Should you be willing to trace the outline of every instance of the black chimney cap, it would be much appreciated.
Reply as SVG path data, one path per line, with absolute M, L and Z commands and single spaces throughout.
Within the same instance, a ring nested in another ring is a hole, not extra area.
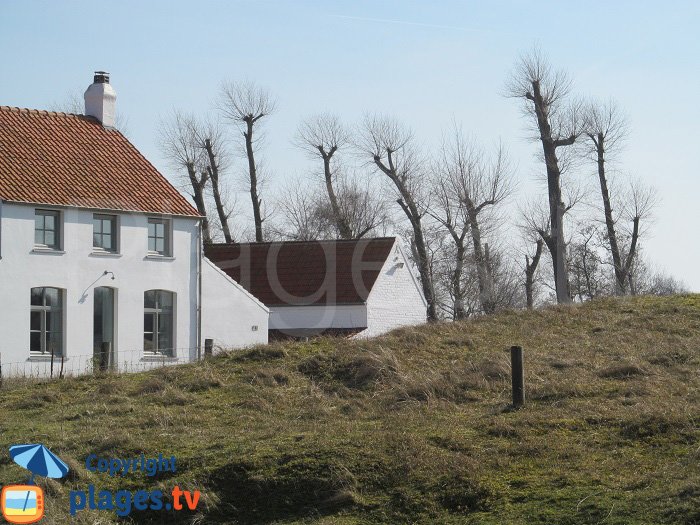
M 104 71 L 95 71 L 94 78 L 94 83 L 109 83 L 109 73 Z

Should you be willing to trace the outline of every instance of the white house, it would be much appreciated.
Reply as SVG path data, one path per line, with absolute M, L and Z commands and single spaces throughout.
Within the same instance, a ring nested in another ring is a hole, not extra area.
M 328 241 L 219 244 L 204 246 L 208 258 L 270 308 L 270 338 L 299 337 L 330 333 L 359 337 L 379 335 L 397 327 L 425 323 L 427 305 L 418 281 L 405 254 L 395 237 L 369 239 Z
M 98 72 L 85 94 L 86 116 L 6 107 L 0 107 L 0 362 L 3 374 L 47 374 L 63 365 L 64 373 L 79 373 L 90 369 L 98 356 L 99 366 L 126 369 L 146 368 L 160 363 L 192 361 L 201 355 L 203 339 L 212 338 L 218 346 L 240 347 L 267 342 L 268 308 L 203 257 L 201 248 L 200 215 L 114 126 L 115 95 L 106 73 Z M 111 343 L 111 354 L 103 355 L 101 351 L 105 342 Z

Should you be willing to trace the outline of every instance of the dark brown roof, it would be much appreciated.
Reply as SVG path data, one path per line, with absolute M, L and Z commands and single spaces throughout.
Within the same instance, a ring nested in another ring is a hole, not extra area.
M 106 129 L 94 117 L 0 106 L 0 200 L 16 202 L 191 216 L 199 216 L 196 210 L 119 131 Z
M 320 241 L 225 244 L 206 245 L 204 255 L 266 305 L 270 306 L 291 305 L 356 304 L 365 302 L 395 242 L 395 237 L 343 241 Z

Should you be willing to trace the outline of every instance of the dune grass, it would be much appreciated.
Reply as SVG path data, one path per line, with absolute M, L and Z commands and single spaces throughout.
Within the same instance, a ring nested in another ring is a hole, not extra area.
M 476 524 L 700 524 L 700 295 L 668 298 L 604 299 L 577 306 L 548 308 L 531 312 L 513 311 L 471 321 L 402 329 L 377 339 L 360 341 L 326 338 L 300 343 L 282 343 L 221 355 L 204 362 L 130 375 L 111 375 L 46 382 L 7 382 L 0 393 L 0 484 L 21 482 L 25 472 L 9 460 L 6 448 L 13 443 L 41 442 L 69 461 L 72 471 L 68 479 L 41 481 L 48 495 L 46 524 L 174 523 L 313 524 L 408 523 Z M 200 509 L 194 513 L 136 512 L 121 521 L 110 512 L 85 511 L 72 518 L 68 514 L 68 492 L 92 483 L 99 489 L 181 488 L 202 490 Z M 139 474 L 116 479 L 86 471 L 83 463 L 88 453 L 124 458 L 141 454 L 177 456 L 178 473 L 152 479 Z M 509 346 L 520 343 L 525 349 L 527 404 L 520 410 L 510 409 Z

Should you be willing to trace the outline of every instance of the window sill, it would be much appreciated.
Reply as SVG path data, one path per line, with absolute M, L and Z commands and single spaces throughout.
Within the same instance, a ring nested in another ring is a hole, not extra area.
M 167 255 L 153 254 L 147 254 L 144 259 L 147 260 L 153 260 L 170 261 L 175 260 L 175 257 Z
M 103 251 L 93 251 L 88 255 L 91 257 L 99 257 L 114 258 L 118 258 L 122 257 L 122 253 Z
M 27 362 L 42 362 L 51 363 L 51 355 L 31 355 L 27 360 Z M 54 363 L 61 363 L 61 356 L 54 356 L 53 361 L 54 359 Z M 65 362 L 69 361 L 68 356 L 62 359 Z
M 66 252 L 62 250 L 55 249 L 49 248 L 36 247 L 31 250 L 31 253 L 47 255 L 64 255 Z

